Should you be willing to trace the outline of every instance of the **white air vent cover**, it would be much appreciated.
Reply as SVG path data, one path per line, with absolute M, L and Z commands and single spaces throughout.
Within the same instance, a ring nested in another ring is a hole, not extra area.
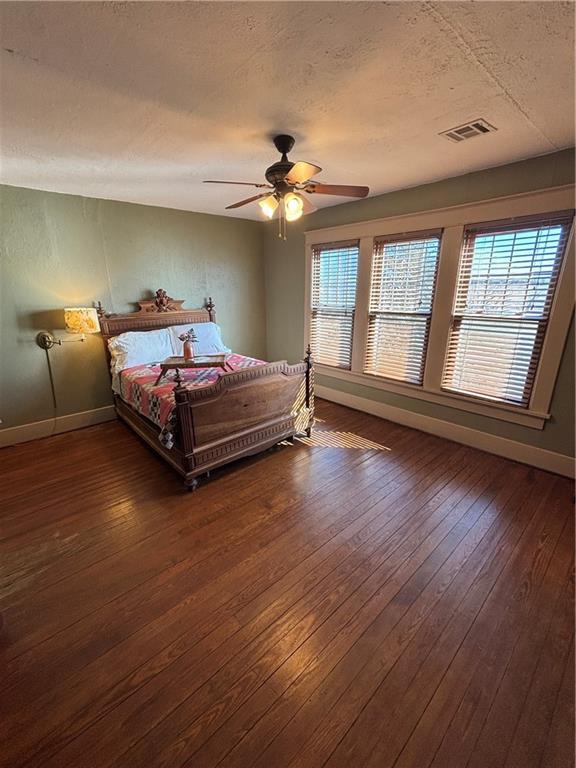
M 440 133 L 439 135 L 444 136 L 451 141 L 455 142 L 459 142 L 492 132 L 496 131 L 496 128 L 483 119 L 478 119 L 468 123 L 448 130 Z

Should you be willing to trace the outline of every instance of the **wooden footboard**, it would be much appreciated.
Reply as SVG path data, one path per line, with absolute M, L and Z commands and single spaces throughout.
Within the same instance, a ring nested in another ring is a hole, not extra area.
M 312 363 L 309 353 L 304 363 L 294 365 L 278 362 L 223 374 L 215 384 L 201 389 L 187 389 L 180 382 L 174 390 L 178 423 L 177 441 L 183 460 L 183 473 L 188 484 L 194 487 L 196 477 L 216 467 L 243 456 L 255 453 L 297 434 L 310 433 L 313 417 L 313 396 Z

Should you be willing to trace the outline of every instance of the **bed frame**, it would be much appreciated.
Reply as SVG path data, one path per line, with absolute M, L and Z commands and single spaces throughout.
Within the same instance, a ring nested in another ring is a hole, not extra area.
M 176 442 L 171 450 L 159 443 L 159 428 L 114 394 L 116 414 L 125 422 L 181 475 L 188 490 L 196 490 L 198 477 L 239 458 L 260 452 L 298 434 L 310 434 L 313 421 L 314 402 L 312 357 L 308 347 L 303 363 L 291 365 L 281 361 L 222 374 L 216 383 L 197 389 L 187 389 L 177 375 L 174 391 L 177 417 Z M 127 331 L 147 331 L 188 323 L 216 322 L 215 309 L 211 297 L 201 309 L 186 310 L 182 307 L 184 301 L 171 299 L 163 289 L 158 289 L 153 299 L 139 302 L 139 311 L 127 314 L 107 314 L 100 303 L 98 309 L 101 331 L 109 363 L 108 339 Z

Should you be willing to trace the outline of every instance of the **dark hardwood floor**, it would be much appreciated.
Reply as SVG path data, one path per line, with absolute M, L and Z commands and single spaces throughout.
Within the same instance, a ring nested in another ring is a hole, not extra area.
M 177 476 L 120 423 L 111 423 L 3 450 L 0 454 L 2 657 L 0 765 L 47 768 L 181 768 L 321 768 L 465 768 L 566 768 L 573 766 L 574 522 L 571 481 L 331 404 L 318 403 L 319 426 L 308 445 L 305 440 L 218 471 L 193 494 L 184 492 Z

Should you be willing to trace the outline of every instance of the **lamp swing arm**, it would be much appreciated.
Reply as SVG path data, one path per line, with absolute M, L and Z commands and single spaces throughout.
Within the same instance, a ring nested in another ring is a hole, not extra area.
M 42 331 L 37 334 L 36 338 L 36 342 L 38 346 L 46 350 L 48 350 L 57 345 L 61 346 L 64 343 L 84 342 L 87 336 L 83 333 L 76 338 L 65 339 L 57 338 L 51 333 L 46 331 Z

